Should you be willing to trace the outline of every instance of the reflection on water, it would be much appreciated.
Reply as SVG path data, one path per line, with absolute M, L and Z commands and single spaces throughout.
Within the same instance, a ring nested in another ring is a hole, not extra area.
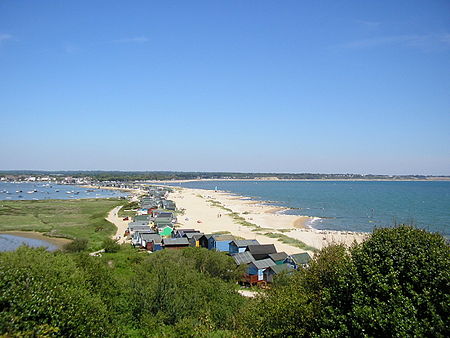
M 22 245 L 26 245 L 30 247 L 44 247 L 50 251 L 54 251 L 59 248 L 55 245 L 50 243 L 43 240 L 28 238 L 14 235 L 4 234 L 0 234 L 0 252 L 9 251 L 13 251 Z

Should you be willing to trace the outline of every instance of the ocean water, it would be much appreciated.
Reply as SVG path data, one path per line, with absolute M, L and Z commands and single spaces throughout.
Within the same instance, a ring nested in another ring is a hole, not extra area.
M 28 238 L 14 235 L 4 234 L 0 234 L 0 252 L 13 251 L 23 245 L 26 245 L 30 247 L 45 247 L 47 250 L 52 251 L 59 249 L 57 246 L 43 240 Z
M 450 234 L 450 181 L 415 181 L 411 182 L 403 181 L 256 181 L 198 181 L 174 184 L 170 185 L 210 190 L 217 189 L 260 200 L 267 201 L 274 205 L 292 208 L 285 213 L 290 214 L 311 216 L 319 218 L 310 224 L 313 228 L 322 229 L 371 232 L 374 227 L 383 227 L 403 223 L 411 224 L 429 231 L 438 232 L 449 238 Z
M 39 183 L 8 183 L 0 182 L 0 200 L 33 200 L 56 199 L 68 199 L 91 198 L 101 198 L 126 196 L 127 193 L 115 190 L 95 189 L 89 189 L 80 187 L 73 185 L 58 185 Z

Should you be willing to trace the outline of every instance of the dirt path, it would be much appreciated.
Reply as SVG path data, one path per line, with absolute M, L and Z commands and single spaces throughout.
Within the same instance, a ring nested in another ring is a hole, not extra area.
M 111 210 L 106 218 L 106 220 L 116 225 L 117 229 L 116 233 L 113 237 L 113 239 L 118 239 L 118 243 L 122 244 L 126 242 L 126 238 L 124 236 L 125 230 L 127 229 L 129 221 L 125 221 L 120 217 L 118 215 L 119 210 L 123 207 L 121 206 L 117 206 Z

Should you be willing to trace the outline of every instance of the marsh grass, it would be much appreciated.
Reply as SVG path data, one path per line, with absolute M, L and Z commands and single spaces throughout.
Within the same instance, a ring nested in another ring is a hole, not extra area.
M 82 238 L 89 240 L 88 249 L 98 249 L 104 239 L 113 235 L 116 229 L 114 225 L 104 219 L 112 208 L 125 203 L 127 201 L 116 199 L 79 199 L 77 200 L 60 200 L 4 201 L 0 202 L 0 231 L 32 231 L 41 232 L 54 237 L 62 237 L 71 239 Z
M 319 250 L 313 247 L 308 245 L 301 241 L 294 238 L 292 238 L 283 234 L 277 233 L 270 232 L 262 234 L 268 237 L 275 238 L 279 240 L 283 243 L 300 248 L 306 250 L 315 252 Z

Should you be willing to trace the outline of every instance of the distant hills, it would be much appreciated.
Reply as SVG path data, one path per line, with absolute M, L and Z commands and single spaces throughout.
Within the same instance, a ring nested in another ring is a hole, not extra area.
M 11 170 L 7 171 L 0 171 L 0 177 L 13 177 L 21 179 L 31 176 L 52 176 L 89 177 L 95 180 L 102 181 L 151 181 L 210 179 L 249 179 L 272 180 L 355 180 L 450 180 L 450 176 L 405 175 L 385 175 L 369 174 L 365 175 L 359 174 L 332 174 L 310 173 L 251 173 L 229 172 L 195 172 L 161 171 L 45 171 L 23 170 Z

